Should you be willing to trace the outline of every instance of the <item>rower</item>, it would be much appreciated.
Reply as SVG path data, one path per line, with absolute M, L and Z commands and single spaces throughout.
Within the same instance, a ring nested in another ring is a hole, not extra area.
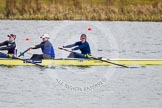
M 16 49 L 16 42 L 15 44 L 16 35 L 14 34 L 9 34 L 8 37 L 9 39 L 1 43 L 0 44 L 0 50 L 6 50 L 9 52 L 6 54 L 0 52 L 0 58 L 9 58 L 7 57 L 12 58 L 14 55 L 15 57 L 17 52 Z
M 71 51 L 80 50 L 81 52 L 81 54 L 76 52 L 71 52 L 69 56 L 67 57 L 70 58 L 89 58 L 91 54 L 90 46 L 86 39 L 87 35 L 86 37 L 86 34 L 81 34 L 80 39 L 82 41 L 75 42 L 74 44 L 63 46 L 62 48 L 72 48 L 71 50 Z M 74 48 L 71 47 L 76 47 Z
M 34 55 L 30 58 L 35 60 L 46 59 L 54 59 L 55 58 L 55 54 L 53 45 L 52 44 L 49 40 L 50 36 L 48 34 L 44 34 L 39 38 L 42 38 L 42 42 L 40 44 L 33 46 L 32 46 L 28 49 L 36 49 L 41 48 L 43 54 L 32 54 Z

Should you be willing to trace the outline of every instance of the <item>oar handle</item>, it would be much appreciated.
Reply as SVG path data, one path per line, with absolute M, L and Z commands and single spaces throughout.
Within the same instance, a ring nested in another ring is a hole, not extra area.
M 72 52 L 73 52 L 73 51 L 60 47 L 57 48 L 63 50 L 65 51 Z

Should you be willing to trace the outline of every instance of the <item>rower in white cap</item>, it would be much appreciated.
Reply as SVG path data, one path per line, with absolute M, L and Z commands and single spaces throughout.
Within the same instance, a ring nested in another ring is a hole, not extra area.
M 55 54 L 53 45 L 52 44 L 49 40 L 50 36 L 48 34 L 44 34 L 39 38 L 42 38 L 42 42 L 40 44 L 33 46 L 32 46 L 28 49 L 36 49 L 41 48 L 43 54 L 32 54 L 34 55 L 30 58 L 35 60 L 46 59 L 54 59 L 55 58 Z

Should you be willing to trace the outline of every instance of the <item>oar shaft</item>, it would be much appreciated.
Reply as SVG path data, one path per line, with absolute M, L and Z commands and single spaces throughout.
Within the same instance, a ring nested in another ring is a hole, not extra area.
M 98 60 L 112 64 L 117 65 L 123 67 L 128 68 L 130 68 L 124 65 L 119 64 L 105 60 L 94 58 L 96 57 L 92 57 L 93 59 Z
M 73 51 L 66 49 L 59 47 L 57 48 L 68 52 L 73 52 Z
M 5 57 L 16 59 L 23 61 L 25 61 L 25 60 L 18 57 L 12 56 L 10 57 L 6 54 L 4 53 L 3 54 L 7 56 Z M 34 63 L 30 61 L 27 62 L 30 63 L 40 67 L 47 67 L 36 63 Z
M 20 54 L 18 57 L 20 57 L 26 53 L 26 52 L 30 50 L 29 47 L 28 49 L 21 53 Z
M 42 67 L 46 67 L 45 66 L 35 63 L 34 63 L 30 61 L 27 62 L 33 64 L 34 64 L 34 65 Z M 20 60 L 25 61 L 25 60 L 14 56 L 14 57 L 11 58 L 16 59 Z
M 92 58 L 96 60 L 97 60 L 111 64 L 112 64 L 123 67 L 128 68 L 130 68 L 124 65 L 119 64 L 111 62 L 107 60 L 104 60 L 93 57 L 90 58 Z M 73 51 L 59 47 L 59 49 L 70 52 L 74 52 Z

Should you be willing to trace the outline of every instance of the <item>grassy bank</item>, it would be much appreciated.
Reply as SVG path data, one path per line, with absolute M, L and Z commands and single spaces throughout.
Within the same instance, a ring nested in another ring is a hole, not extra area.
M 0 3 L 0 19 L 15 19 L 36 20 L 96 20 L 125 21 L 162 21 L 162 0 L 110 0 L 1 0 Z

